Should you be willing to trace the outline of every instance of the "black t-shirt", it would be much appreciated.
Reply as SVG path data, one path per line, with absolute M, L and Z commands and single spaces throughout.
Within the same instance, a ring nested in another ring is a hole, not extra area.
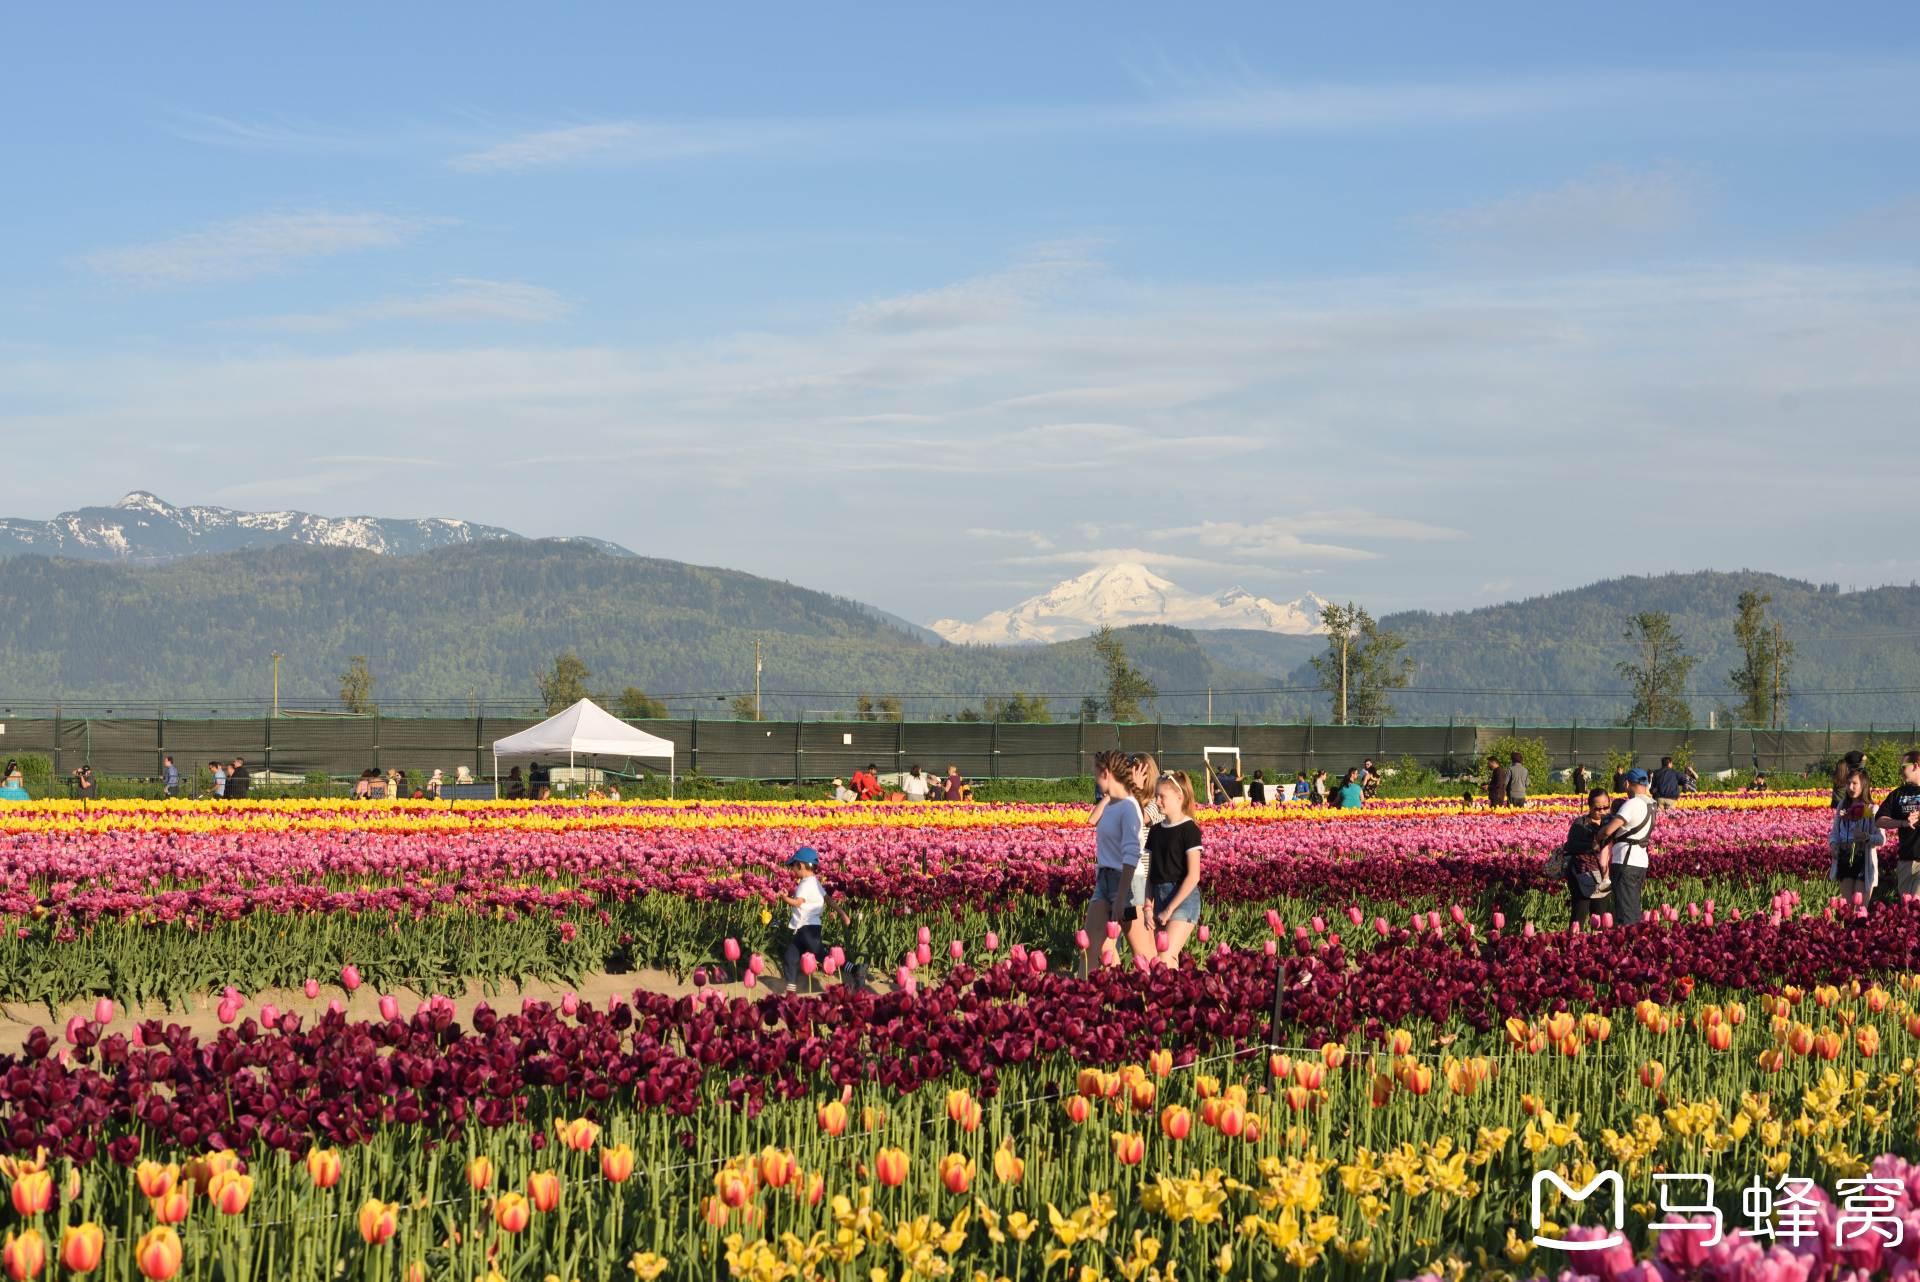
M 1877 818 L 1902 818 L 1920 813 L 1920 785 L 1904 783 L 1884 798 L 1876 813 Z M 1910 827 L 1897 832 L 1899 841 L 1897 859 L 1910 861 L 1919 857 L 1920 833 Z
M 1187 877 L 1189 870 L 1189 852 L 1201 848 L 1203 843 L 1200 829 L 1190 818 L 1170 827 L 1164 822 L 1154 824 L 1149 830 L 1146 842 L 1153 882 L 1157 885 L 1173 885 L 1177 888 Z

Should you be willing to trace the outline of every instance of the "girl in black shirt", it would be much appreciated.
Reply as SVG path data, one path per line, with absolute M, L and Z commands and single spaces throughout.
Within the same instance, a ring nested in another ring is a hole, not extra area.
M 1146 841 L 1152 884 L 1151 895 L 1142 912 L 1148 931 L 1165 932 L 1166 944 L 1158 955 L 1164 965 L 1174 966 L 1198 924 L 1203 902 L 1198 886 L 1201 874 L 1202 838 L 1200 828 L 1191 817 L 1194 801 L 1192 786 L 1183 771 L 1161 776 L 1155 792 L 1163 818 L 1149 829 Z

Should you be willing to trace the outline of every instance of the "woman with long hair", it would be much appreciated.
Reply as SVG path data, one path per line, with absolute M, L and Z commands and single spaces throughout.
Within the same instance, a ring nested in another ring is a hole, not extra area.
M 1605 824 L 1611 812 L 1611 796 L 1606 790 L 1595 788 L 1588 793 L 1586 811 L 1572 821 L 1561 852 L 1564 859 L 1570 906 L 1570 925 L 1578 930 L 1587 926 L 1598 902 L 1612 893 L 1607 871 L 1602 864 L 1602 854 L 1595 844 L 1594 836 Z
M 1200 889 L 1202 841 L 1201 829 L 1193 817 L 1194 797 L 1191 782 L 1183 771 L 1160 776 L 1155 797 L 1163 818 L 1150 828 L 1142 863 L 1152 863 L 1152 896 L 1141 912 L 1145 926 L 1161 964 L 1174 966 L 1197 926 L 1203 904 Z M 1157 935 L 1165 932 L 1165 948 L 1159 947 Z
M 1108 946 L 1107 924 L 1122 922 L 1135 870 L 1141 859 L 1142 822 L 1140 808 L 1132 793 L 1130 764 L 1126 755 L 1115 748 L 1100 752 L 1095 758 L 1096 782 L 1100 794 L 1089 820 L 1096 829 L 1096 873 L 1092 893 L 1086 907 L 1083 929 L 1088 941 L 1082 952 L 1079 969 L 1082 977 L 1091 973 L 1097 956 L 1106 965 L 1118 965 L 1117 955 L 1102 955 Z
M 1835 809 L 1829 839 L 1831 857 L 1830 876 L 1841 899 L 1851 906 L 1857 898 L 1862 906 L 1872 898 L 1878 877 L 1878 849 L 1884 842 L 1885 834 L 1877 827 L 1869 780 L 1865 769 L 1855 769 L 1842 784 L 1842 801 Z
M 1160 774 L 1155 760 L 1150 753 L 1134 753 L 1128 758 L 1130 792 L 1141 811 L 1141 857 L 1129 890 L 1127 907 L 1123 918 L 1130 947 L 1136 957 L 1153 957 L 1158 955 L 1149 914 L 1153 882 L 1149 856 L 1145 848 L 1148 835 L 1163 817 L 1156 790 Z

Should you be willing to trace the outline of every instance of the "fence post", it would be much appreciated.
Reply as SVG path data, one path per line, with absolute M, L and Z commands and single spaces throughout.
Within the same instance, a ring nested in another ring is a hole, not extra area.
M 1629 723 L 1629 769 L 1637 765 L 1637 751 L 1636 747 L 1637 727 L 1634 723 Z
M 270 714 L 263 718 L 265 738 L 265 763 L 269 786 L 271 785 L 273 768 L 273 721 Z
M 372 715 L 373 741 L 373 754 L 374 758 L 373 767 L 377 770 L 381 768 L 380 738 L 381 716 L 378 705 L 375 705 Z
M 901 720 L 896 723 L 895 773 L 899 773 L 904 767 L 905 748 L 904 743 L 904 712 Z
M 52 755 L 53 767 L 53 778 L 58 779 L 62 773 L 62 756 L 61 747 L 63 722 L 61 705 L 56 704 L 55 710 L 53 751 Z
M 803 757 L 804 749 L 803 744 L 804 718 L 805 714 L 803 710 L 795 724 L 794 759 L 794 785 L 797 789 L 801 784 L 803 773 Z
M 1315 716 L 1310 712 L 1307 724 L 1306 753 L 1306 759 L 1305 764 L 1311 778 L 1316 768 L 1315 749 Z
M 1162 762 L 1163 756 L 1163 714 L 1156 710 L 1156 731 L 1154 755 L 1157 764 Z
M 998 759 L 999 753 L 998 738 L 999 724 L 997 720 L 990 723 L 990 741 L 989 778 L 998 779 Z
M 691 772 L 698 773 L 698 723 L 697 704 L 691 720 L 690 757 Z
M 156 770 L 160 772 L 164 780 L 164 763 L 166 754 L 165 739 L 165 726 L 164 707 L 160 706 L 157 710 L 156 730 L 157 744 L 157 753 Z
M 1079 720 L 1076 744 L 1076 770 L 1079 775 L 1085 776 L 1085 750 L 1084 745 L 1086 720 L 1083 712 Z
M 1576 716 L 1570 729 L 1569 736 L 1571 766 L 1577 767 L 1579 763 L 1579 755 L 1577 743 L 1578 722 Z
M 473 775 L 477 779 L 485 779 L 485 771 L 483 759 L 484 745 L 484 717 L 477 715 L 473 718 L 475 731 L 474 740 L 474 766 Z

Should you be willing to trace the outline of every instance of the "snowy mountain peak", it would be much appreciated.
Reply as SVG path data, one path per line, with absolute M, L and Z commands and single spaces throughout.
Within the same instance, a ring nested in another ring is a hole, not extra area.
M 1193 629 L 1244 628 L 1302 635 L 1324 632 L 1318 614 L 1324 602 L 1312 593 L 1282 606 L 1236 586 L 1212 597 L 1187 591 L 1137 563 L 1119 563 L 1091 570 L 1005 611 L 994 612 L 975 624 L 946 618 L 929 625 L 933 631 L 955 643 L 1011 645 L 1045 644 L 1091 634 L 1103 625 L 1167 624 Z
M 452 545 L 523 538 L 512 531 L 445 518 L 394 519 L 362 516 L 331 518 L 298 511 L 246 512 L 211 506 L 176 507 L 147 491 L 132 491 L 109 507 L 89 507 L 63 513 L 47 521 L 0 519 L 0 557 L 27 553 L 134 564 L 157 564 L 200 555 L 292 543 L 361 549 L 390 555 L 409 555 Z M 586 543 L 611 556 L 634 556 L 630 551 L 602 539 L 578 538 L 554 541 Z

